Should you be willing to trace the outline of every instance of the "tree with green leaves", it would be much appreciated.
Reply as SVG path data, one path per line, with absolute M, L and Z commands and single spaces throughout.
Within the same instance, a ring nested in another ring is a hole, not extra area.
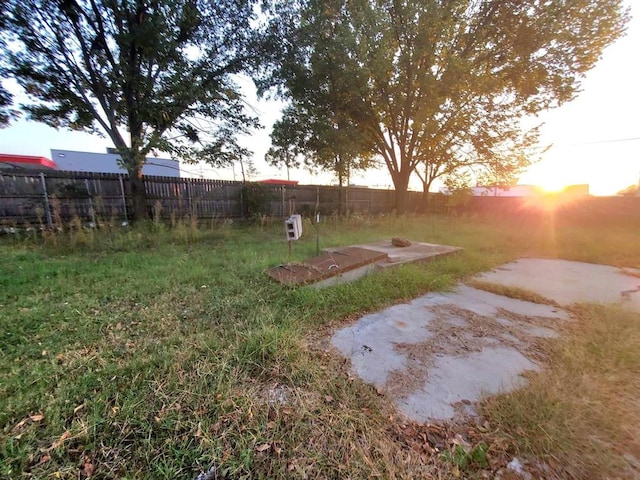
M 6 73 L 1 62 L 0 63 L 0 128 L 7 126 L 12 118 L 15 116 L 15 112 L 11 108 L 13 104 L 13 97 L 9 91 L 2 84 L 2 79 L 5 77 Z M 7 19 L 6 5 L 4 3 L 0 5 L 0 33 L 6 25 Z M 0 51 L 6 51 L 6 45 L 3 36 L 0 34 Z
M 334 77 L 342 81 L 333 84 L 342 109 L 361 135 L 373 145 L 372 152 L 384 160 L 395 186 L 398 212 L 406 209 L 406 193 L 411 175 L 418 172 L 426 189 L 435 178 L 452 173 L 459 168 L 475 168 L 504 173 L 517 171 L 527 164 L 531 146 L 537 141 L 537 131 L 522 131 L 521 119 L 570 101 L 578 92 L 581 78 L 598 60 L 604 48 L 620 36 L 628 19 L 622 0 L 570 0 L 559 2 L 543 2 L 538 0 L 302 0 L 279 7 L 289 15 L 281 67 L 273 78 L 284 93 L 294 99 L 311 97 L 314 109 L 322 110 L 325 105 L 308 94 Z M 331 54 L 326 71 L 316 71 L 321 80 L 306 74 L 316 57 Z
M 284 49 L 284 55 L 276 74 L 286 86 L 287 96 L 290 103 L 284 111 L 282 119 L 275 123 L 271 137 L 273 146 L 268 153 L 267 160 L 272 164 L 283 164 L 288 167 L 303 165 L 334 173 L 340 186 L 348 185 L 351 172 L 370 168 L 374 163 L 372 157 L 372 144 L 369 137 L 362 135 L 345 105 L 349 98 L 344 96 L 352 90 L 350 74 L 353 68 L 343 43 L 349 40 L 342 30 L 343 25 L 339 14 L 332 9 L 332 2 L 319 2 L 309 6 L 315 8 L 306 12 L 313 17 L 295 32 L 296 37 L 308 37 L 315 34 L 304 30 L 321 28 L 313 51 L 304 52 L 294 48 Z M 282 9 L 278 14 L 286 15 Z
M 270 136 L 272 145 L 265 155 L 265 159 L 268 164 L 275 167 L 285 166 L 287 174 L 287 180 L 290 180 L 290 169 L 301 167 L 304 162 L 303 151 L 300 147 L 300 140 L 304 134 L 300 130 L 299 126 L 289 106 L 283 113 L 283 118 L 277 121 L 274 125 L 272 132 Z
M 12 103 L 12 95 L 0 84 L 0 128 L 7 126 L 13 116 L 13 112 L 11 109 Z
M 239 89 L 232 77 L 255 65 L 260 56 L 257 8 L 257 0 L 6 0 L 2 35 L 6 42 L 4 67 L 8 76 L 16 79 L 30 98 L 30 102 L 20 107 L 30 118 L 54 127 L 81 130 L 108 136 L 121 156 L 121 164 L 128 171 L 135 219 L 148 216 L 141 168 L 150 152 L 162 151 L 187 160 L 204 160 L 216 165 L 230 164 L 250 153 L 236 143 L 236 134 L 248 132 L 258 121 L 246 114 Z
M 283 165 L 288 169 L 303 166 L 312 169 L 317 168 L 334 174 L 340 187 L 348 185 L 352 171 L 368 169 L 373 163 L 370 147 L 365 143 L 366 137 L 361 136 L 351 121 L 336 108 L 332 110 L 331 103 L 325 103 L 324 111 L 312 113 L 306 105 L 297 102 L 283 110 L 283 117 L 274 124 L 271 136 L 272 146 L 267 153 L 266 159 L 272 166 Z

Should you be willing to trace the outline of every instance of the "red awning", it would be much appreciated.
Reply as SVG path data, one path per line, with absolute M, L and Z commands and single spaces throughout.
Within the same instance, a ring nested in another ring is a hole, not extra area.
M 259 183 L 267 184 L 284 185 L 294 186 L 298 184 L 298 181 L 290 180 L 270 179 L 266 179 L 258 182 Z
M 49 159 L 44 157 L 24 155 L 4 154 L 0 154 L 0 167 L 11 167 L 34 168 L 38 169 L 42 168 L 51 169 L 56 169 L 57 167 L 56 163 Z

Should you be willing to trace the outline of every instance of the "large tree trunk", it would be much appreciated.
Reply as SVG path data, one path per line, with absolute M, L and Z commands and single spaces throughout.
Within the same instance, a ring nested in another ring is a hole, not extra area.
M 429 213 L 429 187 L 426 182 L 423 182 L 423 189 L 421 203 L 420 202 L 419 212 L 423 214 Z
M 132 218 L 133 222 L 142 220 L 149 219 L 149 213 L 147 207 L 147 198 L 143 180 L 142 169 L 140 165 L 137 169 L 129 170 L 129 180 L 132 202 Z
M 430 196 L 429 192 L 433 179 L 427 181 L 423 181 L 423 190 L 421 202 L 420 207 L 420 213 L 426 214 L 430 213 Z
M 395 207 L 396 211 L 396 214 L 402 214 L 406 213 L 408 205 L 408 187 L 410 172 L 400 171 L 392 174 L 392 178 L 394 185 L 396 196 L 396 203 Z

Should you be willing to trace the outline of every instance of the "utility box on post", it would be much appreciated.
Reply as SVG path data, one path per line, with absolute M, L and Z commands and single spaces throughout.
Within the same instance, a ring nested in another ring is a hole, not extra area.
M 301 215 L 296 214 L 289 217 L 285 222 L 286 236 L 288 241 L 297 240 L 301 237 L 302 233 L 302 222 Z

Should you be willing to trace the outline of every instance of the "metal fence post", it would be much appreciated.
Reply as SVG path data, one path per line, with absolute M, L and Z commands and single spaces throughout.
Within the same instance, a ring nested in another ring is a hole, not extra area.
M 123 179 L 122 175 L 118 175 L 121 191 L 121 193 L 123 205 L 123 209 L 125 220 L 128 224 L 128 216 L 126 199 L 124 185 Z
M 45 211 L 47 219 L 48 228 L 52 228 L 53 224 L 52 219 L 49 202 L 48 195 L 44 173 L 40 172 L 40 176 L 43 192 L 44 201 L 45 205 Z
M 282 216 L 285 217 L 286 217 L 285 208 L 285 188 L 287 188 L 283 185 L 282 187 L 281 185 L 281 208 Z

